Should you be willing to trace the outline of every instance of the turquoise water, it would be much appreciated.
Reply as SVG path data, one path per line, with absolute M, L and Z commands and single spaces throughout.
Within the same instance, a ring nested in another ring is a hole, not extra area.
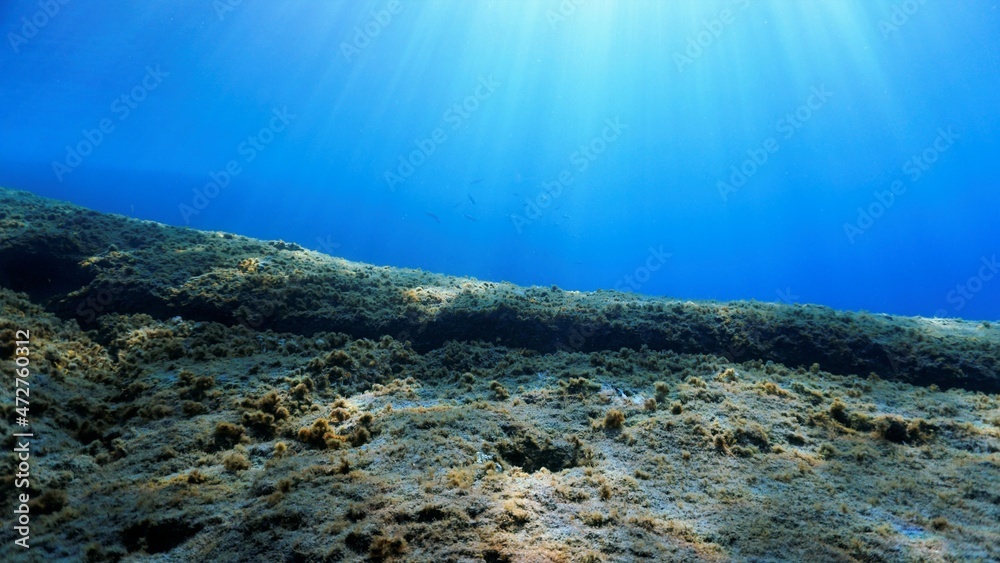
M 0 184 L 144 219 L 285 240 L 355 260 L 570 289 L 615 288 L 685 298 L 782 300 L 901 314 L 1000 319 L 998 202 L 1000 15 L 996 0 L 688 1 L 495 1 L 257 2 L 229 0 L 130 4 L 47 0 L 5 2 L 0 9 L 4 40 L 0 54 Z

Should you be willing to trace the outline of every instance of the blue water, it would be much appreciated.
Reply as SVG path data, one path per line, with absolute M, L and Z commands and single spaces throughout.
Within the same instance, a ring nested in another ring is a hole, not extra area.
M 0 184 L 138 218 L 290 241 L 355 260 L 577 290 L 612 288 L 695 299 L 749 299 L 818 303 L 844 309 L 982 319 L 1000 319 L 999 222 L 1000 11 L 997 0 L 663 1 L 229 1 L 109 2 L 7 0 L 0 7 L 4 45 L 0 45 Z

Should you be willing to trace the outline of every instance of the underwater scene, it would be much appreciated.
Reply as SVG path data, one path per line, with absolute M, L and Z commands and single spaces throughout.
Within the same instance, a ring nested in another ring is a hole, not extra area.
M 69 0 L 9 0 L 0 4 L 0 418 L 0 562 L 603 562 L 660 561 L 931 562 L 1000 561 L 1000 6 L 993 0 L 183 0 L 134 3 Z

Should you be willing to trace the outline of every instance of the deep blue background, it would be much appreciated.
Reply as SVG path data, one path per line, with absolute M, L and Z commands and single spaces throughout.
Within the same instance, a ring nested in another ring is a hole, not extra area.
M 587 1 L 568 14 L 572 1 L 405 1 L 386 23 L 388 1 L 362 2 L 245 0 L 229 10 L 210 0 L 131 4 L 72 1 L 9 1 L 0 6 L 0 184 L 108 211 L 175 224 L 290 241 L 355 260 L 568 289 L 622 288 L 625 276 L 639 274 L 639 292 L 689 298 L 786 300 L 901 314 L 1000 319 L 1000 276 L 979 267 L 1000 252 L 997 125 L 1000 114 L 1000 11 L 995 0 L 953 1 Z M 724 200 L 716 186 L 770 137 L 780 146 L 743 186 Z M 525 216 L 525 203 L 566 170 L 574 179 L 538 218 L 518 231 L 511 216 Z M 446 136 L 405 181 L 391 190 L 384 176 L 439 127 Z M 864 233 L 850 240 L 843 229 L 898 179 L 906 189 Z M 185 218 L 181 209 L 232 159 L 242 170 L 204 209 Z M 105 118 L 115 126 L 82 162 L 59 180 L 52 169 Z M 916 182 L 903 171 L 906 161 L 934 145 L 939 128 L 960 136 Z M 628 127 L 582 172 L 571 157 L 615 118 Z M 269 125 L 274 110 L 284 108 L 296 117 L 249 163 L 239 145 Z M 831 94 L 788 139 L 779 120 L 806 103 L 815 87 Z M 490 80 L 500 84 L 460 120 L 448 111 Z M 144 97 L 124 118 L 114 100 L 138 87 Z M 641 268 L 660 246 L 670 257 L 646 279 Z M 349 56 L 343 50 L 365 26 L 378 33 Z M 150 67 L 168 73 L 152 91 L 141 87 Z M 677 59 L 699 35 L 704 46 L 679 67 Z M 969 298 L 957 299 L 956 286 L 966 286 Z

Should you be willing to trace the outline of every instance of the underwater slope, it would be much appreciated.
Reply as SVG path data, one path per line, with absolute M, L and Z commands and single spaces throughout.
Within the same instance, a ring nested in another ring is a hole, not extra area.
M 357 337 L 391 336 L 410 341 L 417 351 L 435 348 L 452 339 L 477 340 L 547 352 L 558 350 L 594 351 L 630 348 L 719 355 L 734 361 L 756 360 L 808 367 L 815 363 L 831 373 L 869 375 L 923 385 L 1000 392 L 1000 327 L 987 323 L 840 312 L 823 307 L 753 302 L 694 302 L 601 291 L 590 293 L 568 292 L 555 288 L 530 288 L 350 262 L 303 249 L 294 243 L 255 240 L 226 233 L 202 232 L 104 214 L 20 192 L 0 190 L 0 282 L 16 291 L 27 291 L 33 299 L 64 318 L 75 318 L 86 327 L 101 313 L 143 313 L 162 319 L 174 317 L 309 335 L 321 331 L 341 331 Z
M 715 561 L 732 559 L 826 561 L 1000 560 L 1000 400 L 996 390 L 997 327 L 983 323 L 898 318 L 758 303 L 691 303 L 602 292 L 589 294 L 490 283 L 351 263 L 281 243 L 173 228 L 96 213 L 21 192 L 0 191 L 0 373 L 14 373 L 16 330 L 32 330 L 31 431 L 35 434 L 31 484 L 32 552 L 26 553 L 5 534 L 0 560 L 341 561 Z M 4 402 L 0 430 L 12 448 L 14 405 Z M 13 498 L 14 479 L 0 475 L 0 498 Z

